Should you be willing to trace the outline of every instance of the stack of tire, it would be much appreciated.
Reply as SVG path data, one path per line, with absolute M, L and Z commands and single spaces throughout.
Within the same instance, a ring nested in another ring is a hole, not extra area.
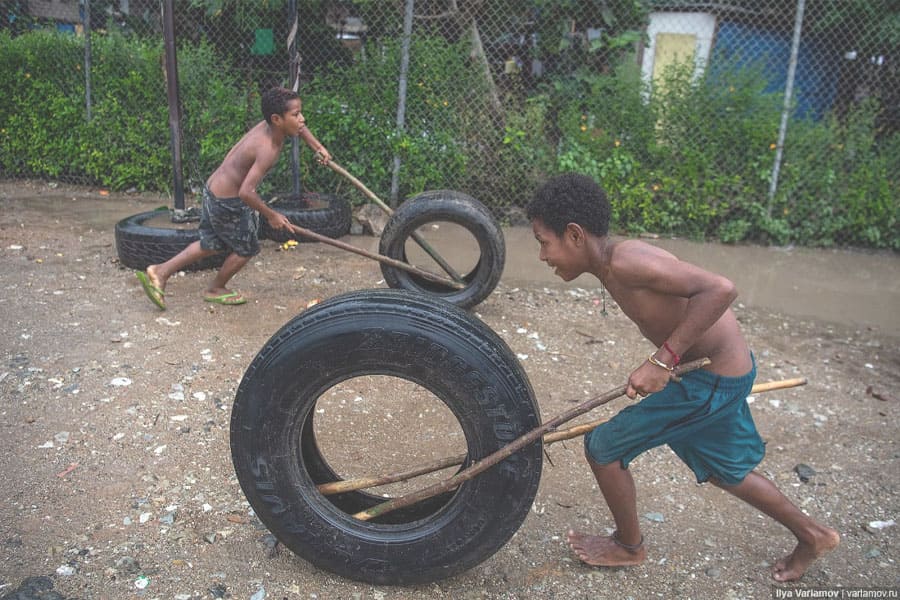
M 167 208 L 144 212 L 127 217 L 116 224 L 115 231 L 116 248 L 121 264 L 130 268 L 143 270 L 150 265 L 165 262 L 193 242 L 199 240 L 199 233 L 196 227 L 185 228 L 147 225 L 150 220 L 164 221 L 159 216 L 167 213 Z M 274 209 L 288 217 L 293 224 L 332 238 L 338 238 L 347 234 L 350 228 L 351 214 L 349 201 L 333 195 L 307 192 L 298 197 L 275 198 L 270 203 Z M 268 239 L 281 243 L 291 239 L 305 241 L 302 237 L 282 231 L 273 230 L 265 219 L 260 219 L 259 239 Z M 193 270 L 214 269 L 220 267 L 226 257 L 224 253 L 209 257 L 191 265 L 188 269 Z

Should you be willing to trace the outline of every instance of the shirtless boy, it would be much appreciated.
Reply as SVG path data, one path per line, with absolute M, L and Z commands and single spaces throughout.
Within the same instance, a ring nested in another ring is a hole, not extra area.
M 617 526 L 611 537 L 568 531 L 568 545 L 583 562 L 597 566 L 637 566 L 647 558 L 637 514 L 635 485 L 627 464 L 639 454 L 665 443 L 689 466 L 700 483 L 708 481 L 751 505 L 788 528 L 798 540 L 793 552 L 776 562 L 771 576 L 781 582 L 799 579 L 814 561 L 839 545 L 839 533 L 812 520 L 789 501 L 770 481 L 753 470 L 764 457 L 764 445 L 756 429 L 746 401 L 755 377 L 755 362 L 729 306 L 738 295 L 732 281 L 680 260 L 666 251 L 637 240 L 613 241 L 608 235 L 610 208 L 604 192 L 590 177 L 568 173 L 545 182 L 526 210 L 540 247 L 540 257 L 566 282 L 586 272 L 596 276 L 624 312 L 657 350 L 628 376 L 626 395 L 643 398 L 585 436 L 585 455 Z M 711 359 L 710 367 L 684 374 L 680 380 L 673 378 L 672 368 L 680 362 L 704 357 Z
M 162 310 L 166 309 L 164 294 L 167 281 L 171 275 L 191 264 L 211 255 L 227 251 L 228 255 L 205 293 L 205 301 L 227 305 L 245 304 L 246 300 L 241 294 L 227 288 L 227 283 L 260 250 L 257 236 L 258 220 L 261 214 L 273 229 L 290 229 L 291 224 L 287 217 L 269 207 L 257 193 L 256 188 L 266 174 L 276 163 L 287 137 L 299 136 L 315 152 L 320 163 L 327 164 L 332 156 L 307 128 L 301 110 L 301 100 L 295 92 L 282 88 L 272 88 L 262 95 L 261 106 L 264 119 L 247 132 L 230 150 L 221 164 L 208 179 L 203 191 L 203 199 L 199 229 L 200 239 L 190 244 L 178 254 L 164 263 L 148 266 L 145 272 L 138 272 L 137 276 L 150 300 Z

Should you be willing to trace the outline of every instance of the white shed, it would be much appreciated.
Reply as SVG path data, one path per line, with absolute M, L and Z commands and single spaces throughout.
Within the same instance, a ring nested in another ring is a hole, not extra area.
M 713 45 L 717 20 L 714 14 L 699 12 L 652 12 L 649 17 L 648 34 L 649 42 L 642 55 L 642 75 L 645 81 L 651 82 L 661 75 L 663 71 L 668 65 L 693 59 L 695 67 L 695 76 L 701 75 L 707 63 Z

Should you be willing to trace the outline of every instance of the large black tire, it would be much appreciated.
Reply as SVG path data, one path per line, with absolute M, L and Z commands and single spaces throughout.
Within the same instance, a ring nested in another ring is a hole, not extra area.
M 477 264 L 468 274 L 461 274 L 465 284 L 464 289 L 456 289 L 440 283 L 433 282 L 418 275 L 382 263 L 380 268 L 389 287 L 431 294 L 462 308 L 469 309 L 481 302 L 493 291 L 501 277 L 505 261 L 505 244 L 502 230 L 487 208 L 472 197 L 460 192 L 451 190 L 437 190 L 424 192 L 404 202 L 392 215 L 381 236 L 379 250 L 381 254 L 408 263 L 405 249 L 407 241 L 417 229 L 429 223 L 441 221 L 456 223 L 468 230 L 478 242 L 480 254 Z
M 376 584 L 406 584 L 430 582 L 457 574 L 485 560 L 505 544 L 527 516 L 539 484 L 543 449 L 538 441 L 452 491 L 368 522 L 350 516 L 385 500 L 360 491 L 323 497 L 315 485 L 339 479 L 320 452 L 312 433 L 317 399 L 340 382 L 364 375 L 394 376 L 418 384 L 443 401 L 456 417 L 465 436 L 469 462 L 492 453 L 541 424 L 538 407 L 525 372 L 507 345 L 489 328 L 470 314 L 431 296 L 386 289 L 355 292 L 335 297 L 296 316 L 271 338 L 249 366 L 238 389 L 231 417 L 231 449 L 238 480 L 257 516 L 283 544 L 314 565 L 349 578 Z
M 143 270 L 152 264 L 157 264 L 167 261 L 193 242 L 199 240 L 199 233 L 195 224 L 187 228 L 146 226 L 144 222 L 169 214 L 164 210 L 156 210 L 137 214 L 127 217 L 118 222 L 115 227 L 115 236 L 117 252 L 121 264 L 130 268 Z M 221 253 L 206 258 L 186 267 L 187 270 L 219 269 L 227 254 Z
M 305 191 L 300 198 L 295 197 L 281 198 L 271 205 L 275 210 L 283 214 L 295 225 L 332 238 L 340 238 L 349 232 L 351 224 L 351 209 L 348 201 L 338 196 Z M 285 231 L 272 229 L 267 220 L 261 217 L 259 227 L 259 238 L 272 240 L 281 243 L 293 239 L 301 242 L 313 240 Z

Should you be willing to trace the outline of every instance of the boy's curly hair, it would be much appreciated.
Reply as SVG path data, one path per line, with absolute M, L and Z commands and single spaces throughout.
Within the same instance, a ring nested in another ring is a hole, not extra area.
M 287 110 L 287 105 L 290 100 L 299 99 L 299 95 L 292 90 L 280 87 L 275 87 L 264 92 L 261 98 L 261 108 L 265 121 L 271 124 L 271 118 L 273 114 L 283 115 Z
M 526 209 L 527 218 L 531 220 L 538 218 L 560 237 L 569 223 L 576 223 L 592 234 L 602 236 L 608 233 L 610 214 L 610 206 L 604 190 L 590 177 L 575 173 L 566 173 L 550 179 L 538 188 Z

